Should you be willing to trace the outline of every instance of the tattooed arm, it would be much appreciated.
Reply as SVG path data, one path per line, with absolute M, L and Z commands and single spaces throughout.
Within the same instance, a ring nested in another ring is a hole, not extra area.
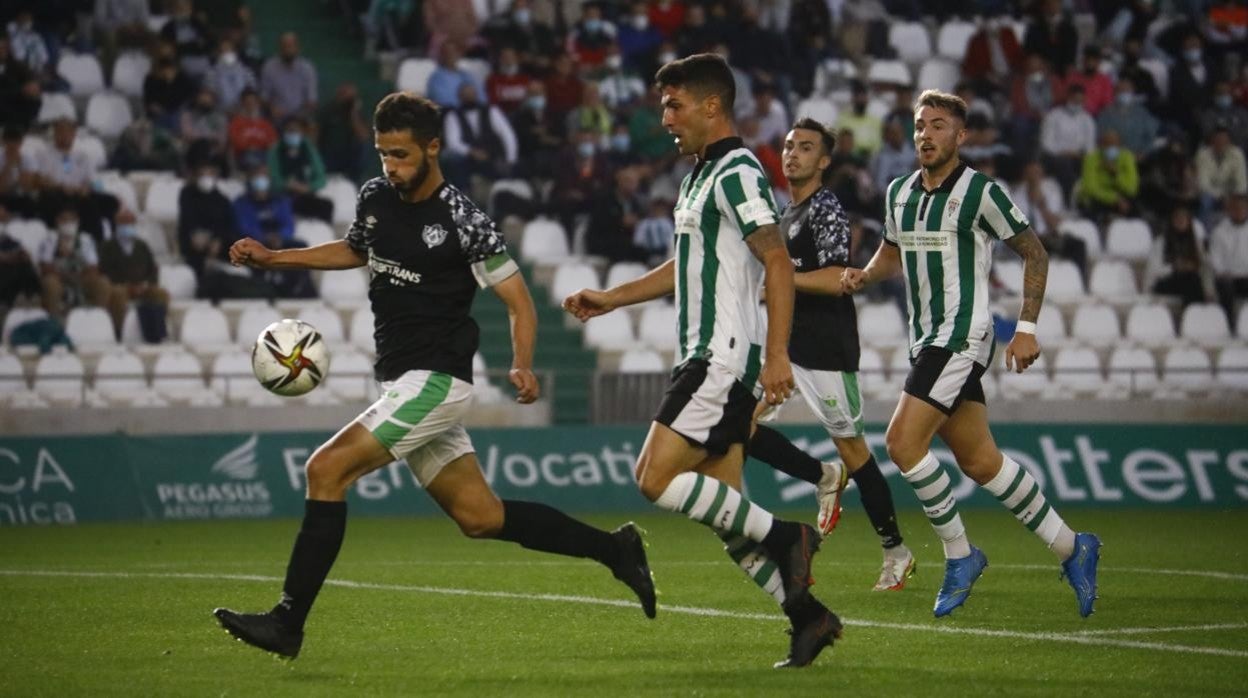
M 1005 242 L 1024 260 L 1023 300 L 1019 318 L 1020 322 L 1036 322 L 1042 306 L 1047 280 L 1048 256 L 1034 231 L 1030 227 L 1025 230 L 1009 238 Z M 1040 354 L 1040 348 L 1035 334 L 1024 332 L 1016 332 L 1006 350 L 1005 359 L 1007 369 L 1020 373 L 1032 364 Z

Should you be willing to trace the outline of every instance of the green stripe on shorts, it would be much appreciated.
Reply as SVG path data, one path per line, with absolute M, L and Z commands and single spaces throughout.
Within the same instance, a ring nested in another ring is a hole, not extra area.
M 449 393 L 453 380 L 450 375 L 433 371 L 418 395 L 400 406 L 392 416 L 371 432 L 386 449 L 390 450 L 434 409 L 443 402 Z M 394 423 L 391 419 L 403 422 L 411 426 L 404 426 Z
M 858 383 L 857 373 L 847 371 L 841 373 L 850 418 L 854 422 L 855 436 L 862 436 L 865 432 L 861 404 L 861 395 Z

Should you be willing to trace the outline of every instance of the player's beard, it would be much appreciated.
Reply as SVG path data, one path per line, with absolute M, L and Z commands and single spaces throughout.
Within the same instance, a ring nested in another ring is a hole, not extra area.
M 429 161 L 429 154 L 424 152 L 420 166 L 405 188 L 405 194 L 410 196 L 416 192 L 427 180 L 432 168 Z
M 957 157 L 957 152 L 956 148 L 951 148 L 947 153 L 941 154 L 939 146 L 937 146 L 936 159 L 930 164 L 921 165 L 923 168 L 930 173 L 939 171 L 943 168 L 953 159 Z

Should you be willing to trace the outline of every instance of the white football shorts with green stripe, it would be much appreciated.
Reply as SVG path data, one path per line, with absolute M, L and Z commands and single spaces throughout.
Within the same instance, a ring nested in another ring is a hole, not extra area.
M 857 372 L 828 371 L 809 369 L 793 363 L 792 368 L 796 389 L 832 438 L 850 438 L 862 436 L 864 432 L 861 394 L 859 389 Z M 758 422 L 768 422 L 776 420 L 785 402 L 767 408 L 758 418 Z
M 475 450 L 462 422 L 473 400 L 473 385 L 446 373 L 420 370 L 406 372 L 397 379 L 380 383 L 381 397 L 354 421 L 367 429 L 398 460 L 405 460 L 422 486 L 427 486 L 448 463 Z

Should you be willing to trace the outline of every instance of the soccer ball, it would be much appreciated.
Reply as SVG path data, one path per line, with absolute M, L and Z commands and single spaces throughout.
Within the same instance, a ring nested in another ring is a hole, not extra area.
M 260 334 L 253 347 L 252 354 L 253 372 L 263 387 L 279 396 L 298 396 L 309 392 L 322 382 L 328 373 L 330 356 L 320 333 L 308 323 L 292 319 L 282 319 L 267 326 Z

